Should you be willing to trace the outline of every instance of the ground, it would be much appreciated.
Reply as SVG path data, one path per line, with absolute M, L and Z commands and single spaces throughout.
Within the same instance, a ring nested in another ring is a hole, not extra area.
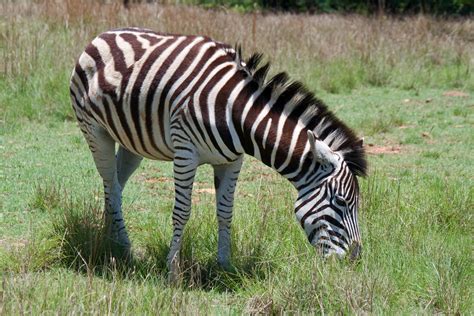
M 361 262 L 355 265 L 344 262 L 323 262 L 307 242 L 292 213 L 296 191 L 282 177 L 251 157 L 247 157 L 237 190 L 233 236 L 234 273 L 222 272 L 215 264 L 217 225 L 215 220 L 211 168 L 205 166 L 200 169 L 193 197 L 193 215 L 188 227 L 183 253 L 184 272 L 180 284 L 174 287 L 167 284 L 164 260 L 171 233 L 171 213 L 173 189 L 171 164 L 146 160 L 131 180 L 124 197 L 125 216 L 130 232 L 137 261 L 124 270 L 109 265 L 105 269 L 69 258 L 66 243 L 74 243 L 67 231 L 76 228 L 82 235 L 96 223 L 102 202 L 101 185 L 88 149 L 75 122 L 30 123 L 14 127 L 5 133 L 2 142 L 2 163 L 0 235 L 0 266 L 3 276 L 2 295 L 3 309 L 6 313 L 59 311 L 96 313 L 196 312 L 267 312 L 274 311 L 355 312 L 460 313 L 472 313 L 472 258 L 473 160 L 473 99 L 471 95 L 429 89 L 417 91 L 377 88 L 368 88 L 341 95 L 321 94 L 329 106 L 365 138 L 370 166 L 369 177 L 361 180 L 362 200 L 360 220 L 364 248 Z M 85 247 L 78 242 L 72 247 Z

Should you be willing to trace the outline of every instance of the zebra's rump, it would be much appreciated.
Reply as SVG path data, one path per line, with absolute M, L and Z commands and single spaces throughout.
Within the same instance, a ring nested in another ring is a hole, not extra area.
M 79 58 L 71 78 L 71 96 L 76 116 L 81 124 L 97 124 L 107 130 L 111 137 L 130 151 L 148 158 L 162 160 L 173 160 L 174 150 L 171 134 L 173 122 L 177 124 L 183 107 L 186 101 L 198 88 L 206 77 L 205 67 L 209 68 L 208 61 L 215 56 L 232 60 L 232 56 L 229 56 L 230 47 L 204 37 L 161 34 L 147 30 L 128 28 L 105 32 L 94 39 L 86 48 Z

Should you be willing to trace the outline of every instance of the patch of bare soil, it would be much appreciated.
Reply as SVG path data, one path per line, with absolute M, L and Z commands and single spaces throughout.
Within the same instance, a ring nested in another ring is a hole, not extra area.
M 379 146 L 371 144 L 369 144 L 366 148 L 366 152 L 369 154 L 377 155 L 384 154 L 400 154 L 401 152 L 401 148 L 399 145 L 385 146 Z
M 461 91 L 455 90 L 451 90 L 443 93 L 443 96 L 452 97 L 461 97 L 465 98 L 469 97 L 469 94 Z
M 150 178 L 145 178 L 144 181 L 146 183 L 151 183 L 168 182 L 172 182 L 173 180 L 172 178 L 166 177 L 148 177 Z
M 2 248 L 6 250 L 14 250 L 18 249 L 23 248 L 27 245 L 28 241 L 25 239 L 17 239 L 19 240 L 13 239 L 0 239 L 0 248 Z
M 198 188 L 193 191 L 197 193 L 216 194 L 215 193 L 215 189 L 213 188 Z

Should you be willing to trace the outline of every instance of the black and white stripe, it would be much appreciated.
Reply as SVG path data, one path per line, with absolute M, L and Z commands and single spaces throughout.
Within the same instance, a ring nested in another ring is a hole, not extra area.
M 148 30 L 129 28 L 109 31 L 100 35 L 90 43 L 80 57 L 73 71 L 70 88 L 72 102 L 78 121 L 92 152 L 97 168 L 104 181 L 107 221 L 111 238 L 127 252 L 130 244 L 121 212 L 121 194 L 127 180 L 144 157 L 161 160 L 172 160 L 174 165 L 175 201 L 173 212 L 174 234 L 168 259 L 172 272 L 179 251 L 184 227 L 190 215 L 192 187 L 196 170 L 200 164 L 207 163 L 214 167 L 219 229 L 218 262 L 224 266 L 230 263 L 230 230 L 234 192 L 244 153 L 253 155 L 288 179 L 298 190 L 295 212 L 311 243 L 318 247 L 325 255 L 333 253 L 343 255 L 360 243 L 357 216 L 359 194 L 356 175 L 365 175 L 366 163 L 362 142 L 318 100 L 299 83 L 290 81 L 283 72 L 266 81 L 269 65 L 259 66 L 261 55 L 255 55 L 245 62 L 241 58 L 240 50 L 204 37 L 161 34 Z M 115 158 L 115 142 L 120 145 Z

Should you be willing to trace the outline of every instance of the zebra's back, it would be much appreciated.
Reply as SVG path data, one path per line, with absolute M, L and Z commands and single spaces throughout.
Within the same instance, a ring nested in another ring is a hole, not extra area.
M 76 115 L 83 128 L 96 124 L 104 128 L 114 140 L 130 151 L 150 159 L 173 160 L 174 150 L 172 137 L 173 125 L 179 124 L 179 118 L 184 107 L 188 104 L 195 92 L 203 86 L 211 70 L 216 67 L 216 63 L 220 63 L 233 61 L 233 50 L 228 46 L 205 37 L 162 34 L 147 30 L 128 28 L 105 32 L 94 39 L 86 48 L 79 58 L 71 78 L 71 94 Z

